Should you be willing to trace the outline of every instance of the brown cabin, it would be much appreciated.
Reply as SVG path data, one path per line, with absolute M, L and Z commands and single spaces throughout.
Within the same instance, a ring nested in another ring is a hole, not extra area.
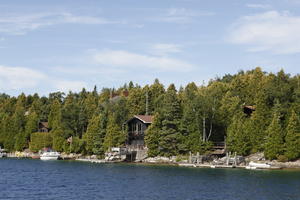
M 243 111 L 246 115 L 251 116 L 251 115 L 255 110 L 255 106 L 244 106 Z
M 38 132 L 49 132 L 50 131 L 49 127 L 48 122 L 39 122 L 38 127 Z
M 127 136 L 127 140 L 126 145 L 131 147 L 132 148 L 136 148 L 141 149 L 139 148 L 144 148 L 145 144 L 144 139 L 145 132 L 146 130 L 151 124 L 153 120 L 153 116 L 149 115 L 135 115 L 134 117 L 128 120 L 125 124 L 127 127 L 127 132 L 128 130 Z

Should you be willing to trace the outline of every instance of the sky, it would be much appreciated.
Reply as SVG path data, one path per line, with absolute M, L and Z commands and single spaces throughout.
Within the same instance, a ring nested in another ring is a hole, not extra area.
M 152 84 L 156 77 L 166 86 L 173 82 L 177 86 L 183 86 L 192 81 L 199 85 L 205 84 L 211 79 L 222 76 L 229 73 L 234 74 L 241 70 L 249 70 L 259 66 L 265 71 L 275 73 L 282 69 L 293 76 L 299 73 L 300 49 L 300 0 L 262 0 L 258 1 L 232 0 L 117 0 L 8 0 L 0 0 L 0 93 L 5 93 L 16 96 L 21 93 L 46 95 L 51 92 L 61 91 L 66 92 L 70 91 L 77 92 L 84 88 L 91 90 L 95 85 L 100 89 L 104 87 L 119 87 L 131 81 L 140 85 Z

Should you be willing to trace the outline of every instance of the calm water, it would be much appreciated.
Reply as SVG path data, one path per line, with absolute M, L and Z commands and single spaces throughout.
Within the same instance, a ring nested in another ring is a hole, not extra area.
M 251 171 L 235 169 L 204 169 L 184 168 L 165 166 L 157 166 L 126 164 L 98 164 L 84 163 L 72 161 L 47 161 L 18 159 L 0 159 L 0 199 L 117 199 L 124 199 L 137 200 L 152 199 L 156 200 L 163 199 L 178 199 L 182 200 L 191 199 L 216 200 L 281 200 L 289 199 L 294 200 L 300 200 L 300 171 Z

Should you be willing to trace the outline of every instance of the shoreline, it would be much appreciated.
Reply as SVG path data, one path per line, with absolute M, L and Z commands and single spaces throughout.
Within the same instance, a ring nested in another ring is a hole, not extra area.
M 81 158 L 76 158 L 78 159 L 59 159 L 59 161 L 68 161 L 85 162 L 97 164 L 127 164 L 142 165 L 163 166 L 169 166 L 185 168 L 195 168 L 202 169 L 200 168 L 213 169 L 247 169 L 246 167 L 248 166 L 244 165 L 239 165 L 235 166 L 231 165 L 214 165 L 210 163 L 200 164 L 181 163 L 179 162 L 136 162 L 116 161 L 106 161 L 102 159 Z M 295 166 L 297 167 L 279 167 L 267 168 L 261 169 L 263 168 L 256 169 L 252 169 L 252 171 L 255 170 L 272 170 L 272 171 L 276 170 L 291 171 L 300 171 L 300 166 Z M 22 159 L 35 160 L 39 160 L 39 159 L 28 157 L 24 157 L 10 156 L 3 159 Z M 282 165 L 286 164 L 283 161 Z
M 251 168 L 247 167 L 250 161 L 253 161 L 257 163 L 266 163 L 270 165 L 270 168 L 258 168 L 256 169 L 273 170 L 300 170 L 300 159 L 292 162 L 291 161 L 287 162 L 280 162 L 276 160 L 270 161 L 271 160 L 251 159 L 249 158 L 254 155 L 246 157 L 245 161 L 239 164 L 235 165 L 218 164 L 213 162 L 194 163 L 190 163 L 186 160 L 177 161 L 175 157 L 171 158 L 165 157 L 152 157 L 141 160 L 131 162 L 123 160 L 114 160 L 110 161 L 98 158 L 94 155 L 85 156 L 81 154 L 70 153 L 72 154 L 61 153 L 60 160 L 70 160 L 82 162 L 87 162 L 101 164 L 125 163 L 132 164 L 136 164 L 159 165 L 163 165 L 183 167 L 194 168 L 232 168 L 249 169 L 253 169 Z M 16 158 L 35 159 L 39 159 L 39 155 L 35 153 L 25 152 L 14 152 L 12 153 L 7 153 L 7 158 Z

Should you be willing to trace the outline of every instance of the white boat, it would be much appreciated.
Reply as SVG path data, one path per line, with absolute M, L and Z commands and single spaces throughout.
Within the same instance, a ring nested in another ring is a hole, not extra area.
M 58 160 L 59 156 L 60 158 L 60 154 L 59 152 L 51 151 L 45 151 L 47 152 L 43 152 L 40 157 L 41 160 Z
M 245 168 L 248 169 L 270 169 L 271 167 L 271 165 L 266 163 L 256 163 L 252 161 L 251 161 L 247 167 Z
M 0 158 L 7 157 L 7 154 L 5 150 L 0 147 Z

